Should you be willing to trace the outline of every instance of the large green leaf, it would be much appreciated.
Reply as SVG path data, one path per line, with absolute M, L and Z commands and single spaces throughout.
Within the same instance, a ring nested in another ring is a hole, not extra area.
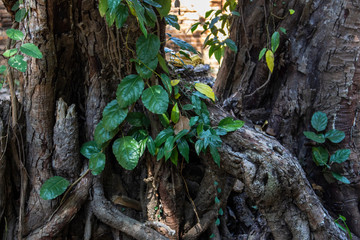
M 107 131 L 111 131 L 118 127 L 124 120 L 126 117 L 128 113 L 128 109 L 122 109 L 118 104 L 117 100 L 113 100 L 104 108 L 103 113 L 103 123 L 104 127 Z
M 329 157 L 328 152 L 325 148 L 321 147 L 313 147 L 312 150 L 313 157 L 315 162 L 318 166 L 325 166 L 327 164 L 328 160 Z
M 110 12 L 110 14 L 115 14 L 116 10 L 120 4 L 121 2 L 121 0 L 107 0 L 108 4 L 108 8 Z
M 332 176 L 339 181 L 340 181 L 346 184 L 350 184 L 350 181 L 345 177 L 337 173 L 333 172 L 331 172 Z
M 27 68 L 27 63 L 28 62 L 24 61 L 24 57 L 21 55 L 15 55 L 8 60 L 8 64 L 12 67 L 20 71 L 21 72 L 26 72 Z
M 163 130 L 159 133 L 155 139 L 155 146 L 158 147 L 163 143 L 165 142 L 167 138 L 174 135 L 174 133 L 173 129 L 169 127 L 169 128 Z
M 36 58 L 41 59 L 43 56 L 41 52 L 38 48 L 37 46 L 32 43 L 26 43 L 22 45 L 21 44 L 20 51 L 23 53 L 31 57 L 32 57 Z
M 137 127 L 141 127 L 144 126 L 146 127 L 150 125 L 150 121 L 146 116 L 144 113 L 140 112 L 131 112 L 127 115 L 126 120 L 127 121 L 128 121 L 130 125 Z
M 195 48 L 191 45 L 185 41 L 175 37 L 171 37 L 171 35 L 169 34 L 167 35 L 170 35 L 169 41 L 170 40 L 172 41 L 182 49 L 185 50 L 187 50 L 196 54 L 197 54 L 197 52 Z
M 49 178 L 42 186 L 40 190 L 40 197 L 45 200 L 48 200 L 53 199 L 64 193 L 67 188 L 69 185 L 70 184 L 69 181 L 62 177 L 58 176 L 54 176 L 54 177 Z
M 180 139 L 177 144 L 178 149 L 180 153 L 185 159 L 188 164 L 189 162 L 189 146 L 188 142 L 184 139 Z
M 6 34 L 10 39 L 17 40 L 23 40 L 24 36 L 24 33 L 23 35 L 22 31 L 14 29 L 8 29 L 7 31 L 6 29 Z
M 303 134 L 309 139 L 314 141 L 318 143 L 323 143 L 325 142 L 325 138 L 324 134 L 317 134 L 313 132 L 309 131 L 304 131 Z
M 325 113 L 321 112 L 315 112 L 312 117 L 311 122 L 312 127 L 316 130 L 318 131 L 322 131 L 325 130 L 328 122 L 328 119 Z
M 172 109 L 171 114 L 171 119 L 173 123 L 177 123 L 179 121 L 180 115 L 180 113 L 177 102 Z
M 169 159 L 172 153 L 174 146 L 174 136 L 171 136 L 167 138 L 164 145 L 164 151 L 165 161 Z
M 340 149 L 342 150 L 337 150 L 334 154 L 330 156 L 330 162 L 342 163 L 346 161 L 349 157 L 351 152 L 350 149 Z
M 115 15 L 115 20 L 116 26 L 117 28 L 121 28 L 126 21 L 129 15 L 127 6 L 123 5 L 125 4 L 120 4 L 116 10 Z
M 329 131 L 325 133 L 325 138 L 329 139 L 331 142 L 336 143 L 340 143 L 345 137 L 345 133 L 343 131 L 335 130 L 337 129 L 333 129 L 329 130 Z
M 158 36 L 153 34 L 149 34 L 147 38 L 143 35 L 142 35 L 137 39 L 136 44 L 136 50 L 137 56 L 139 60 L 145 63 L 147 63 L 151 61 L 155 58 L 157 58 L 157 55 L 160 48 L 160 40 Z
M 120 165 L 124 168 L 128 170 L 132 170 L 137 166 L 140 156 L 140 146 L 138 142 L 130 136 L 125 136 L 127 137 L 120 138 L 115 141 L 112 148 L 115 156 Z
M 155 85 L 155 86 L 145 89 L 142 95 L 142 101 L 144 105 L 147 109 L 153 113 L 158 114 L 162 114 L 166 112 L 168 107 L 169 99 L 169 97 L 166 91 L 159 85 Z
M 274 52 L 275 53 L 279 46 L 280 40 L 280 36 L 279 32 L 275 31 L 272 36 L 271 39 L 271 48 L 272 52 Z
M 99 147 L 103 147 L 106 143 L 114 137 L 118 131 L 118 128 L 115 129 L 111 131 L 107 131 L 104 127 L 103 121 L 101 120 L 95 129 L 94 135 L 94 139 L 96 143 Z
M 93 175 L 97 175 L 101 173 L 104 169 L 105 165 L 105 162 L 106 158 L 104 153 L 100 152 L 99 153 L 93 154 L 90 159 L 89 162 L 89 168 L 92 172 Z
M 218 127 L 227 131 L 228 132 L 235 131 L 240 128 L 244 125 L 244 122 L 239 120 L 234 120 L 230 117 L 226 117 L 219 122 Z
M 171 7 L 171 0 L 153 0 L 162 6 L 157 8 L 157 9 L 160 14 L 161 17 L 163 17 L 169 14 Z
M 99 149 L 95 141 L 90 141 L 83 144 L 80 150 L 80 153 L 84 156 L 89 159 L 93 156 L 92 155 L 99 153 L 102 150 L 100 149 Z
M 121 82 L 118 86 L 116 94 L 117 96 L 117 101 L 120 108 L 125 108 L 135 102 L 139 99 L 144 88 L 144 82 L 142 78 L 138 75 L 129 75 L 124 78 L 123 78 Z

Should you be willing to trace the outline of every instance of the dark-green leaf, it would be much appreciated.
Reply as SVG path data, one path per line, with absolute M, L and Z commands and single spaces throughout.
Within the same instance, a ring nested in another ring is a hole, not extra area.
M 220 167 L 220 156 L 218 151 L 216 147 L 212 146 L 210 146 L 210 152 L 212 156 L 215 163 Z
M 244 122 L 239 120 L 234 120 L 230 117 L 228 117 L 223 119 L 219 122 L 218 127 L 227 131 L 228 132 L 234 131 L 240 128 L 244 125 Z
M 171 1 L 169 0 L 156 0 L 154 1 L 161 5 L 162 6 L 157 8 L 157 9 L 160 14 L 161 17 L 167 16 L 170 11 L 171 7 Z
M 118 127 L 124 120 L 126 117 L 128 113 L 128 109 L 122 109 L 118 104 L 117 100 L 113 100 L 104 108 L 103 115 L 103 120 L 104 127 L 107 131 L 111 131 Z
M 323 143 L 325 142 L 325 138 L 323 134 L 317 134 L 313 132 L 309 131 L 305 131 L 303 132 L 305 136 L 309 139 L 314 141 L 318 143 Z
M 167 138 L 174 135 L 174 133 L 173 129 L 169 127 L 169 128 L 163 130 L 159 133 L 155 139 L 155 146 L 158 147 L 163 143 L 165 142 Z
M 139 99 L 144 88 L 144 82 L 140 76 L 136 75 L 129 75 L 124 78 L 118 86 L 117 92 L 116 93 L 117 97 L 117 101 L 120 107 L 121 108 L 125 108 L 135 102 Z
M 178 38 L 174 37 L 171 37 L 168 39 L 172 41 L 182 49 L 185 50 L 187 50 L 196 54 L 197 54 L 197 52 L 195 48 L 193 46 L 186 42 Z
M 113 152 L 117 160 L 122 167 L 128 170 L 133 170 L 137 165 L 139 160 L 140 154 L 140 146 L 138 142 L 130 136 L 125 136 L 127 137 L 120 138 L 115 141 L 112 146 Z
M 259 58 L 257 59 L 261 60 L 261 59 L 265 54 L 267 50 L 267 48 L 263 48 L 260 52 L 259 54 Z
M 141 35 L 138 39 L 136 43 L 136 50 L 137 56 L 139 60 L 145 63 L 149 63 L 151 61 L 155 58 L 157 58 L 157 55 L 160 48 L 160 41 L 159 37 L 153 34 L 149 34 L 147 38 L 143 35 Z
M 227 47 L 229 47 L 232 51 L 237 52 L 238 49 L 237 48 L 236 44 L 231 39 L 227 38 L 224 42 L 225 43 Z
M 184 139 L 180 139 L 177 144 L 178 149 L 180 153 L 185 159 L 188 164 L 189 162 L 189 146 L 188 142 Z
M 339 181 L 340 181 L 346 184 L 350 184 L 350 181 L 345 177 L 341 175 L 334 172 L 331 172 L 332 176 Z
M 21 55 L 15 55 L 8 60 L 8 64 L 12 67 L 20 71 L 21 72 L 26 72 L 27 68 L 27 63 L 28 62 L 24 61 L 24 57 Z
M 168 15 L 164 17 L 165 20 L 167 24 L 177 29 L 178 30 L 180 30 L 180 25 L 179 25 L 177 16 L 173 15 Z
M 146 116 L 144 113 L 140 112 L 131 112 L 127 114 L 126 121 L 128 121 L 130 125 L 137 127 L 140 127 L 145 126 L 145 127 L 149 126 L 150 122 L 150 121 Z
M 95 141 L 90 141 L 83 144 L 80 150 L 80 153 L 84 156 L 89 159 L 93 156 L 92 155 L 99 153 L 102 150 L 100 149 L 99 149 Z
M 170 79 L 168 76 L 169 75 L 163 74 L 161 74 L 161 77 L 160 77 L 163 84 L 168 93 L 171 95 L 172 91 L 172 87 Z
M 105 165 L 105 162 L 106 158 L 104 153 L 100 152 L 99 153 L 93 154 L 90 159 L 89 162 L 89 168 L 92 172 L 93 175 L 97 175 L 101 173 L 104 169 Z
M 115 129 L 111 131 L 108 131 L 104 128 L 103 121 L 101 120 L 95 129 L 94 135 L 94 139 L 96 143 L 99 147 L 103 147 L 106 143 L 114 137 L 118 131 L 118 128 Z
M 164 151 L 165 161 L 169 159 L 171 155 L 173 150 L 174 140 L 174 136 L 171 136 L 167 138 L 164 145 Z
M 342 163 L 346 161 L 349 157 L 351 152 L 350 149 L 340 149 L 342 150 L 337 150 L 334 154 L 330 156 L 330 162 Z
M 314 147 L 312 148 L 312 152 L 314 159 L 315 163 L 319 166 L 325 166 L 327 164 L 329 155 L 326 149 L 322 147 Z
M 156 150 L 155 144 L 152 138 L 151 137 L 150 135 L 147 140 L 147 146 L 148 150 L 151 155 L 155 156 Z
M 145 89 L 142 95 L 142 101 L 144 105 L 147 109 L 153 113 L 158 114 L 162 114 L 166 112 L 168 107 L 169 99 L 169 97 L 166 91 L 159 85 L 155 85 L 155 86 Z
M 279 32 L 275 31 L 272 36 L 271 39 L 271 49 L 274 54 L 277 49 L 278 49 L 280 41 L 280 36 Z
M 321 131 L 325 130 L 328 122 L 328 119 L 325 113 L 321 112 L 315 112 L 312 117 L 311 122 L 312 127 L 317 131 Z
M 329 139 L 331 142 L 336 143 L 340 143 L 345 137 L 345 133 L 343 131 L 335 130 L 337 129 L 333 129 L 329 130 L 329 131 L 325 133 L 325 138 Z
M 45 200 L 48 200 L 53 199 L 64 193 L 67 188 L 69 185 L 70 184 L 69 181 L 62 177 L 58 176 L 54 176 L 54 177 L 49 178 L 42 186 L 40 190 L 40 197 Z

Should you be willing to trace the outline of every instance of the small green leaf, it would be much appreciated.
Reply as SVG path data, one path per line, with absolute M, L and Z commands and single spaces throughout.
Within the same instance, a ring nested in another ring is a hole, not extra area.
M 227 46 L 228 47 L 232 50 L 232 51 L 237 52 L 237 50 L 238 50 L 236 45 L 231 39 L 227 38 L 224 42 Z
M 138 75 L 129 75 L 124 78 L 123 78 L 121 82 L 118 86 L 116 94 L 117 96 L 117 101 L 120 108 L 125 108 L 135 102 L 139 99 L 144 88 L 144 82 L 142 78 Z
M 100 16 L 103 17 L 104 17 L 107 11 L 108 7 L 108 0 L 99 0 L 99 8 Z
M 100 149 L 99 149 L 95 141 L 90 141 L 83 144 L 80 150 L 80 153 L 84 156 L 89 159 L 93 156 L 92 155 L 99 153 L 102 150 Z
M 12 67 L 20 71 L 21 72 L 26 72 L 27 68 L 27 63 L 28 62 L 24 61 L 24 57 L 21 55 L 15 55 L 8 60 L 8 64 Z
M 139 160 L 140 154 L 140 146 L 138 142 L 133 138 L 129 136 L 125 136 L 127 137 L 120 138 L 115 141 L 112 146 L 113 152 L 118 162 L 121 166 L 127 170 L 133 170 L 137 165 Z
M 161 77 L 160 77 L 163 84 L 168 93 L 171 95 L 172 91 L 172 87 L 170 79 L 168 76 L 169 75 L 163 74 L 161 74 Z
M 304 131 L 303 134 L 309 139 L 314 141 L 318 143 L 323 143 L 325 142 L 325 138 L 323 134 L 317 134 L 313 132 L 309 131 Z
M 215 9 L 212 9 L 208 11 L 205 13 L 205 18 L 208 18 L 214 10 Z
M 218 217 L 215 222 L 215 225 L 218 226 L 220 225 L 220 219 Z
M 189 124 L 190 126 L 191 127 L 195 125 L 199 119 L 199 117 L 197 116 L 193 117 L 191 117 L 190 120 Z
M 282 27 L 280 27 L 279 30 L 285 34 L 287 34 L 286 29 Z
M 157 161 L 158 161 L 164 157 L 164 147 L 163 147 L 159 148 L 159 149 L 157 153 Z
M 220 208 L 218 212 L 221 217 L 224 213 L 222 208 Z
M 224 49 L 225 51 L 224 47 L 221 47 L 215 51 L 214 52 L 215 59 L 216 59 L 219 64 L 220 64 L 221 58 L 222 58 L 224 54 Z
M 311 122 L 312 127 L 317 131 L 324 131 L 326 128 L 328 121 L 328 119 L 325 113 L 321 112 L 315 112 L 312 117 Z
M 196 30 L 200 23 L 201 22 L 198 22 L 194 24 L 191 26 L 191 31 L 192 33 Z
M 291 9 L 289 9 L 290 16 L 291 14 L 292 16 L 295 12 L 295 10 Z
M 183 50 L 187 50 L 196 54 L 197 54 L 197 52 L 195 48 L 193 46 L 186 42 L 180 39 L 175 37 L 171 37 L 171 34 L 169 40 L 173 41 L 176 45 L 177 45 Z
M 20 30 L 12 29 L 8 29 L 7 31 L 6 29 L 6 34 L 10 39 L 17 40 L 23 40 L 24 36 L 24 35 Z
M 167 73 L 169 73 L 169 68 L 168 70 L 167 64 L 165 60 L 161 55 L 162 54 L 158 54 L 157 57 L 158 57 L 158 61 L 162 69 Z
M 125 120 L 131 125 L 137 127 L 143 127 L 141 126 L 148 127 L 150 125 L 150 121 L 146 116 L 144 113 L 140 112 L 129 112 Z
M 93 175 L 97 175 L 101 173 L 104 169 L 105 165 L 105 162 L 106 158 L 104 153 L 100 152 L 99 153 L 93 154 L 90 159 L 89 162 L 89 168 L 92 172 Z
M 185 110 L 192 110 L 193 109 L 193 105 L 191 104 L 187 104 L 183 106 L 182 109 Z
M 15 11 L 14 12 L 19 9 L 20 3 L 19 1 L 16 1 L 14 5 L 12 6 L 11 11 Z
M 325 133 L 325 138 L 329 139 L 331 142 L 336 143 L 340 143 L 345 137 L 345 133 L 343 131 L 335 130 L 337 129 L 333 129 L 329 130 L 329 131 Z
M 3 54 L 4 57 L 10 57 L 17 53 L 18 51 L 15 47 L 14 49 L 10 49 L 6 50 Z
M 6 70 L 6 66 L 4 65 L 0 65 L 0 74 L 4 74 Z
M 195 147 L 195 149 L 198 156 L 203 149 L 204 145 L 204 144 L 202 140 L 198 140 L 197 142 L 196 140 Z
M 166 91 L 160 85 L 156 85 L 151 87 L 150 87 L 145 90 L 144 91 L 142 95 L 142 101 L 144 105 L 147 109 L 153 113 L 158 114 L 162 114 L 166 112 L 168 107 L 169 99 L 169 97 Z
M 165 161 L 169 159 L 172 153 L 174 142 L 174 136 L 171 136 L 167 138 L 164 145 L 164 151 Z
M 189 133 L 189 130 L 188 129 L 184 129 L 182 130 L 176 134 L 175 139 L 174 137 L 174 141 L 177 141 L 178 140 Z
M 218 166 L 219 168 L 220 166 L 220 156 L 218 151 L 216 147 L 210 145 L 210 152 L 212 156 L 214 161 Z
M 151 0 L 144 0 L 145 3 L 147 3 L 152 6 L 157 8 L 161 8 L 162 6 L 159 4 Z
M 177 102 L 172 109 L 171 114 L 171 120 L 173 123 L 177 123 L 179 121 L 180 115 L 180 113 Z
M 346 184 L 350 184 L 350 181 L 345 177 L 337 173 L 333 172 L 331 172 L 332 176 L 339 181 L 344 183 Z
M 340 149 L 342 150 L 337 150 L 334 154 L 330 156 L 330 162 L 335 162 L 340 164 L 341 163 L 345 162 L 349 157 L 351 152 L 350 149 Z
M 156 150 L 155 144 L 152 138 L 151 137 L 150 135 L 147 140 L 147 146 L 148 150 L 151 155 L 155 156 Z
M 15 15 L 15 21 L 17 22 L 21 22 L 24 18 L 26 16 L 27 12 L 25 8 L 22 8 L 18 10 Z
M 188 142 L 184 139 L 180 139 L 177 144 L 178 149 L 180 153 L 185 159 L 188 164 L 189 162 L 189 146 Z
M 174 132 L 172 128 L 169 128 L 162 130 L 157 136 L 154 141 L 155 142 L 155 146 L 158 147 L 165 142 L 167 138 L 174 135 Z
M 146 149 L 148 137 L 146 137 L 146 138 L 139 141 L 138 140 L 140 148 L 140 153 L 139 155 L 140 157 L 143 156 L 144 153 Z
M 220 201 L 218 197 L 215 197 L 215 204 L 221 203 L 220 202 Z
M 279 32 L 275 31 L 272 36 L 271 39 L 271 46 L 272 52 L 274 52 L 275 53 L 279 46 L 280 40 L 280 36 Z
M 160 122 L 165 128 L 169 126 L 170 125 L 170 121 L 167 115 L 167 113 L 163 113 L 165 114 L 158 115 Z
M 128 109 L 122 109 L 118 104 L 117 100 L 113 100 L 104 108 L 103 113 L 103 123 L 104 127 L 107 131 L 111 131 L 118 127 L 125 119 L 128 113 Z
M 267 50 L 267 48 L 264 48 L 260 51 L 259 56 L 259 62 L 265 54 Z
M 122 27 L 126 21 L 128 17 L 129 13 L 128 14 L 128 9 L 124 4 L 120 4 L 117 8 L 115 12 L 115 22 L 116 26 L 118 29 Z
M 116 10 L 120 4 L 121 0 L 107 0 L 108 8 L 110 12 L 110 14 L 115 14 Z
M 178 30 L 180 30 L 180 25 L 179 25 L 177 16 L 173 15 L 168 15 L 164 17 L 165 20 L 167 24 L 173 27 Z
M 325 166 L 327 164 L 329 156 L 327 150 L 325 148 L 321 147 L 313 147 L 312 150 L 313 157 L 316 164 L 316 165 L 321 166 Z
M 103 147 L 106 143 L 114 137 L 118 131 L 118 128 L 115 129 L 111 131 L 107 131 L 104 127 L 103 121 L 101 120 L 95 129 L 94 135 L 94 139 L 96 143 L 99 147 Z
M 218 127 L 227 131 L 228 132 L 235 131 L 239 129 L 244 125 L 244 121 L 236 120 L 234 120 L 230 117 L 228 117 L 223 119 L 219 122 Z
M 40 193 L 40 197 L 45 200 L 50 200 L 55 198 L 63 194 L 69 185 L 70 184 L 69 181 L 62 177 L 58 176 L 55 176 L 50 178 L 41 186 Z

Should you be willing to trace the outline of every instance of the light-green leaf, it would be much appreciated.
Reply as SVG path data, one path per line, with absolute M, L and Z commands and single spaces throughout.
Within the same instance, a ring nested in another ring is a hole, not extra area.
M 112 146 L 113 152 L 117 160 L 122 167 L 128 170 L 133 170 L 137 165 L 139 160 L 140 154 L 140 146 L 138 142 L 130 136 L 125 136 L 127 137 L 120 138 L 115 141 Z
M 350 181 L 345 177 L 341 175 L 334 172 L 331 172 L 332 176 L 339 181 L 340 181 L 346 184 L 350 184 Z
M 121 82 L 118 86 L 117 93 L 116 91 L 118 106 L 119 104 L 120 108 L 125 108 L 135 102 L 139 99 L 144 88 L 144 82 L 142 78 L 138 75 L 129 75 L 124 78 L 123 78 Z
M 325 148 L 321 147 L 313 147 L 312 150 L 312 152 L 316 165 L 321 166 L 325 166 L 327 164 L 329 156 L 327 150 Z
M 128 113 L 128 109 L 122 109 L 118 104 L 117 100 L 113 100 L 104 108 L 103 113 L 103 123 L 104 127 L 107 131 L 111 131 L 118 127 L 124 120 L 126 117 Z
M 94 139 L 96 143 L 99 147 L 103 147 L 106 143 L 114 137 L 118 131 L 118 128 L 115 129 L 111 131 L 107 131 L 104 127 L 103 121 L 101 120 L 95 129 L 94 135 Z
M 228 132 L 235 131 L 240 128 L 244 125 L 244 121 L 236 120 L 234 120 L 230 117 L 228 117 L 223 119 L 219 122 L 218 127 L 227 131 Z
M 171 114 L 171 120 L 173 123 L 177 123 L 179 121 L 180 115 L 180 113 L 177 102 L 172 109 Z
M 264 56 L 267 50 L 267 48 L 264 48 L 260 51 L 259 56 L 259 60 L 261 60 L 263 56 Z
M 20 51 L 23 53 L 31 57 L 41 59 L 43 57 L 42 54 L 37 46 L 32 43 L 26 43 L 22 45 L 21 44 Z
M 104 169 L 105 165 L 105 162 L 106 158 L 104 153 L 100 152 L 99 153 L 93 154 L 90 159 L 89 162 L 89 168 L 92 172 L 93 175 L 97 175 L 101 173 Z
M 99 0 L 99 8 L 100 16 L 102 17 L 106 14 L 108 7 L 108 0 Z
M 40 197 L 45 200 L 50 200 L 55 198 L 64 193 L 67 188 L 69 185 L 70 184 L 69 181 L 62 177 L 58 176 L 54 176 L 54 177 L 49 178 L 42 186 L 40 190 Z
M 328 119 L 325 113 L 321 112 L 315 112 L 312 117 L 311 122 L 312 127 L 317 131 L 324 131 L 326 128 L 328 121 Z
M 144 105 L 147 109 L 153 113 L 158 114 L 162 114 L 166 112 L 168 107 L 169 99 L 169 97 L 166 91 L 159 85 L 155 85 L 155 86 L 145 89 L 142 95 L 142 101 Z
M 291 9 L 289 9 L 290 16 L 291 14 L 292 16 L 295 12 L 295 10 Z
M 99 149 L 95 141 L 90 141 L 83 144 L 80 150 L 80 153 L 84 156 L 89 159 L 93 156 L 92 155 L 99 153 L 102 150 L 100 149 Z
M 331 142 L 336 143 L 340 143 L 345 137 L 345 133 L 343 131 L 335 130 L 337 129 L 333 129 L 329 130 L 329 131 L 325 133 L 325 138 L 329 139 Z
M 271 48 L 273 53 L 275 53 L 279 46 L 280 40 L 280 36 L 279 32 L 275 31 L 272 35 L 271 40 Z
M 345 162 L 349 157 L 351 152 L 350 149 L 340 149 L 342 150 L 337 150 L 334 154 L 330 156 L 330 162 L 335 162 L 340 164 L 341 163 Z
M 23 40 L 24 36 L 24 35 L 20 30 L 12 29 L 8 29 L 7 31 L 6 29 L 6 34 L 10 39 L 17 40 Z
M 170 159 L 173 164 L 177 166 L 178 162 L 178 152 L 176 148 L 174 148 L 171 154 Z
M 0 74 L 4 74 L 6 70 L 6 66 L 4 65 L 0 65 Z
M 8 60 L 8 64 L 12 67 L 20 71 L 21 72 L 26 72 L 27 68 L 27 63 L 28 62 L 24 61 L 24 57 L 21 55 L 15 55 Z
M 10 57 L 17 53 L 18 51 L 15 47 L 14 49 L 10 49 L 6 50 L 3 54 L 4 57 Z
M 325 142 L 325 138 L 323 134 L 317 134 L 313 132 L 309 131 L 304 131 L 303 134 L 309 139 L 314 141 L 318 143 L 323 143 Z

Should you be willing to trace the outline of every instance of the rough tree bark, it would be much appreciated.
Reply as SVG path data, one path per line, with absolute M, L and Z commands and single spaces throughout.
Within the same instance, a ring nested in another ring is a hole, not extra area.
M 269 119 L 268 133 L 275 133 L 284 146 L 275 138 L 248 126 L 226 137 L 221 150 L 221 168 L 217 167 L 207 154 L 199 158 L 191 152 L 192 163 L 176 167 L 146 155 L 132 172 L 121 169 L 109 153 L 103 175 L 95 178 L 86 173 L 87 163 L 79 154 L 79 145 L 91 139 L 104 107 L 115 95 L 116 86 L 123 77 L 136 71 L 130 60 L 134 55 L 135 41 L 140 33 L 136 20 L 131 16 L 121 30 L 108 27 L 99 15 L 96 0 L 61 0 L 57 1 L 31 0 L 24 3 L 32 10 L 20 27 L 28 35 L 26 40 L 39 46 L 45 58 L 30 60 L 28 70 L 22 80 L 24 91 L 18 109 L 12 109 L 18 116 L 15 129 L 9 122 L 9 102 L 1 102 L 0 141 L 0 231 L 2 239 L 65 239 L 69 238 L 90 239 L 202 239 L 214 235 L 216 239 L 231 239 L 243 237 L 250 239 L 346 239 L 345 233 L 338 228 L 309 183 L 298 159 L 309 160 L 301 131 L 307 127 L 313 108 L 329 113 L 338 129 L 346 130 L 350 121 L 342 122 L 341 105 L 350 116 L 358 101 L 355 82 L 357 50 L 352 44 L 355 40 L 347 35 L 349 51 L 341 51 L 332 34 L 347 32 L 344 21 L 352 21 L 351 30 L 355 32 L 357 7 L 343 0 L 339 3 L 291 1 L 271 11 L 278 16 L 284 16 L 280 8 L 295 8 L 296 15 L 275 23 L 288 29 L 289 44 L 281 43 L 285 66 L 277 69 L 268 86 L 247 97 L 267 79 L 267 66 L 254 60 L 265 41 L 265 34 L 260 30 L 271 8 L 262 1 L 247 3 L 239 2 L 241 18 L 233 24 L 232 35 L 238 37 L 237 43 L 240 50 L 237 54 L 227 53 L 216 86 L 220 99 L 225 99 L 236 93 L 235 102 L 244 116 L 253 121 Z M 81 176 L 79 181 L 63 200 L 43 201 L 38 194 L 42 183 L 56 173 L 72 181 Z M 354 197 L 358 177 L 356 167 L 357 122 L 352 122 L 352 138 L 346 139 L 346 145 L 354 149 L 351 159 L 343 170 L 348 174 L 352 168 L 351 185 L 346 187 L 333 184 L 330 193 L 336 194 L 337 200 L 345 201 L 349 196 Z M 340 77 L 325 83 L 325 78 L 331 70 L 340 75 L 341 66 L 346 66 L 346 81 Z M 230 114 L 218 108 L 210 108 L 213 123 Z M 318 26 L 323 20 L 335 21 L 336 31 L 330 30 L 333 25 Z M 219 228 L 215 223 L 220 207 L 224 210 Z M 164 37 L 164 21 L 154 31 Z M 150 115 L 153 122 L 152 134 L 157 134 L 156 119 Z M 335 84 L 338 88 L 337 95 L 327 89 Z M 12 136 L 19 140 L 10 145 L 6 139 Z M 316 46 L 323 46 L 314 56 L 310 52 Z M 351 14 L 342 19 L 342 11 L 346 8 Z M 346 210 L 356 212 L 351 204 L 345 204 Z M 349 218 L 352 229 L 356 234 L 354 219 Z M 8 10 L 14 1 L 4 1 Z M 324 64 L 332 59 L 338 65 Z M 249 210 L 254 204 L 260 210 Z M 216 196 L 221 202 L 213 203 Z M 348 60 L 342 65 L 338 61 Z M 257 109 L 264 109 L 264 115 Z M 24 175 L 22 165 L 27 169 Z M 338 99 L 329 101 L 329 97 Z

